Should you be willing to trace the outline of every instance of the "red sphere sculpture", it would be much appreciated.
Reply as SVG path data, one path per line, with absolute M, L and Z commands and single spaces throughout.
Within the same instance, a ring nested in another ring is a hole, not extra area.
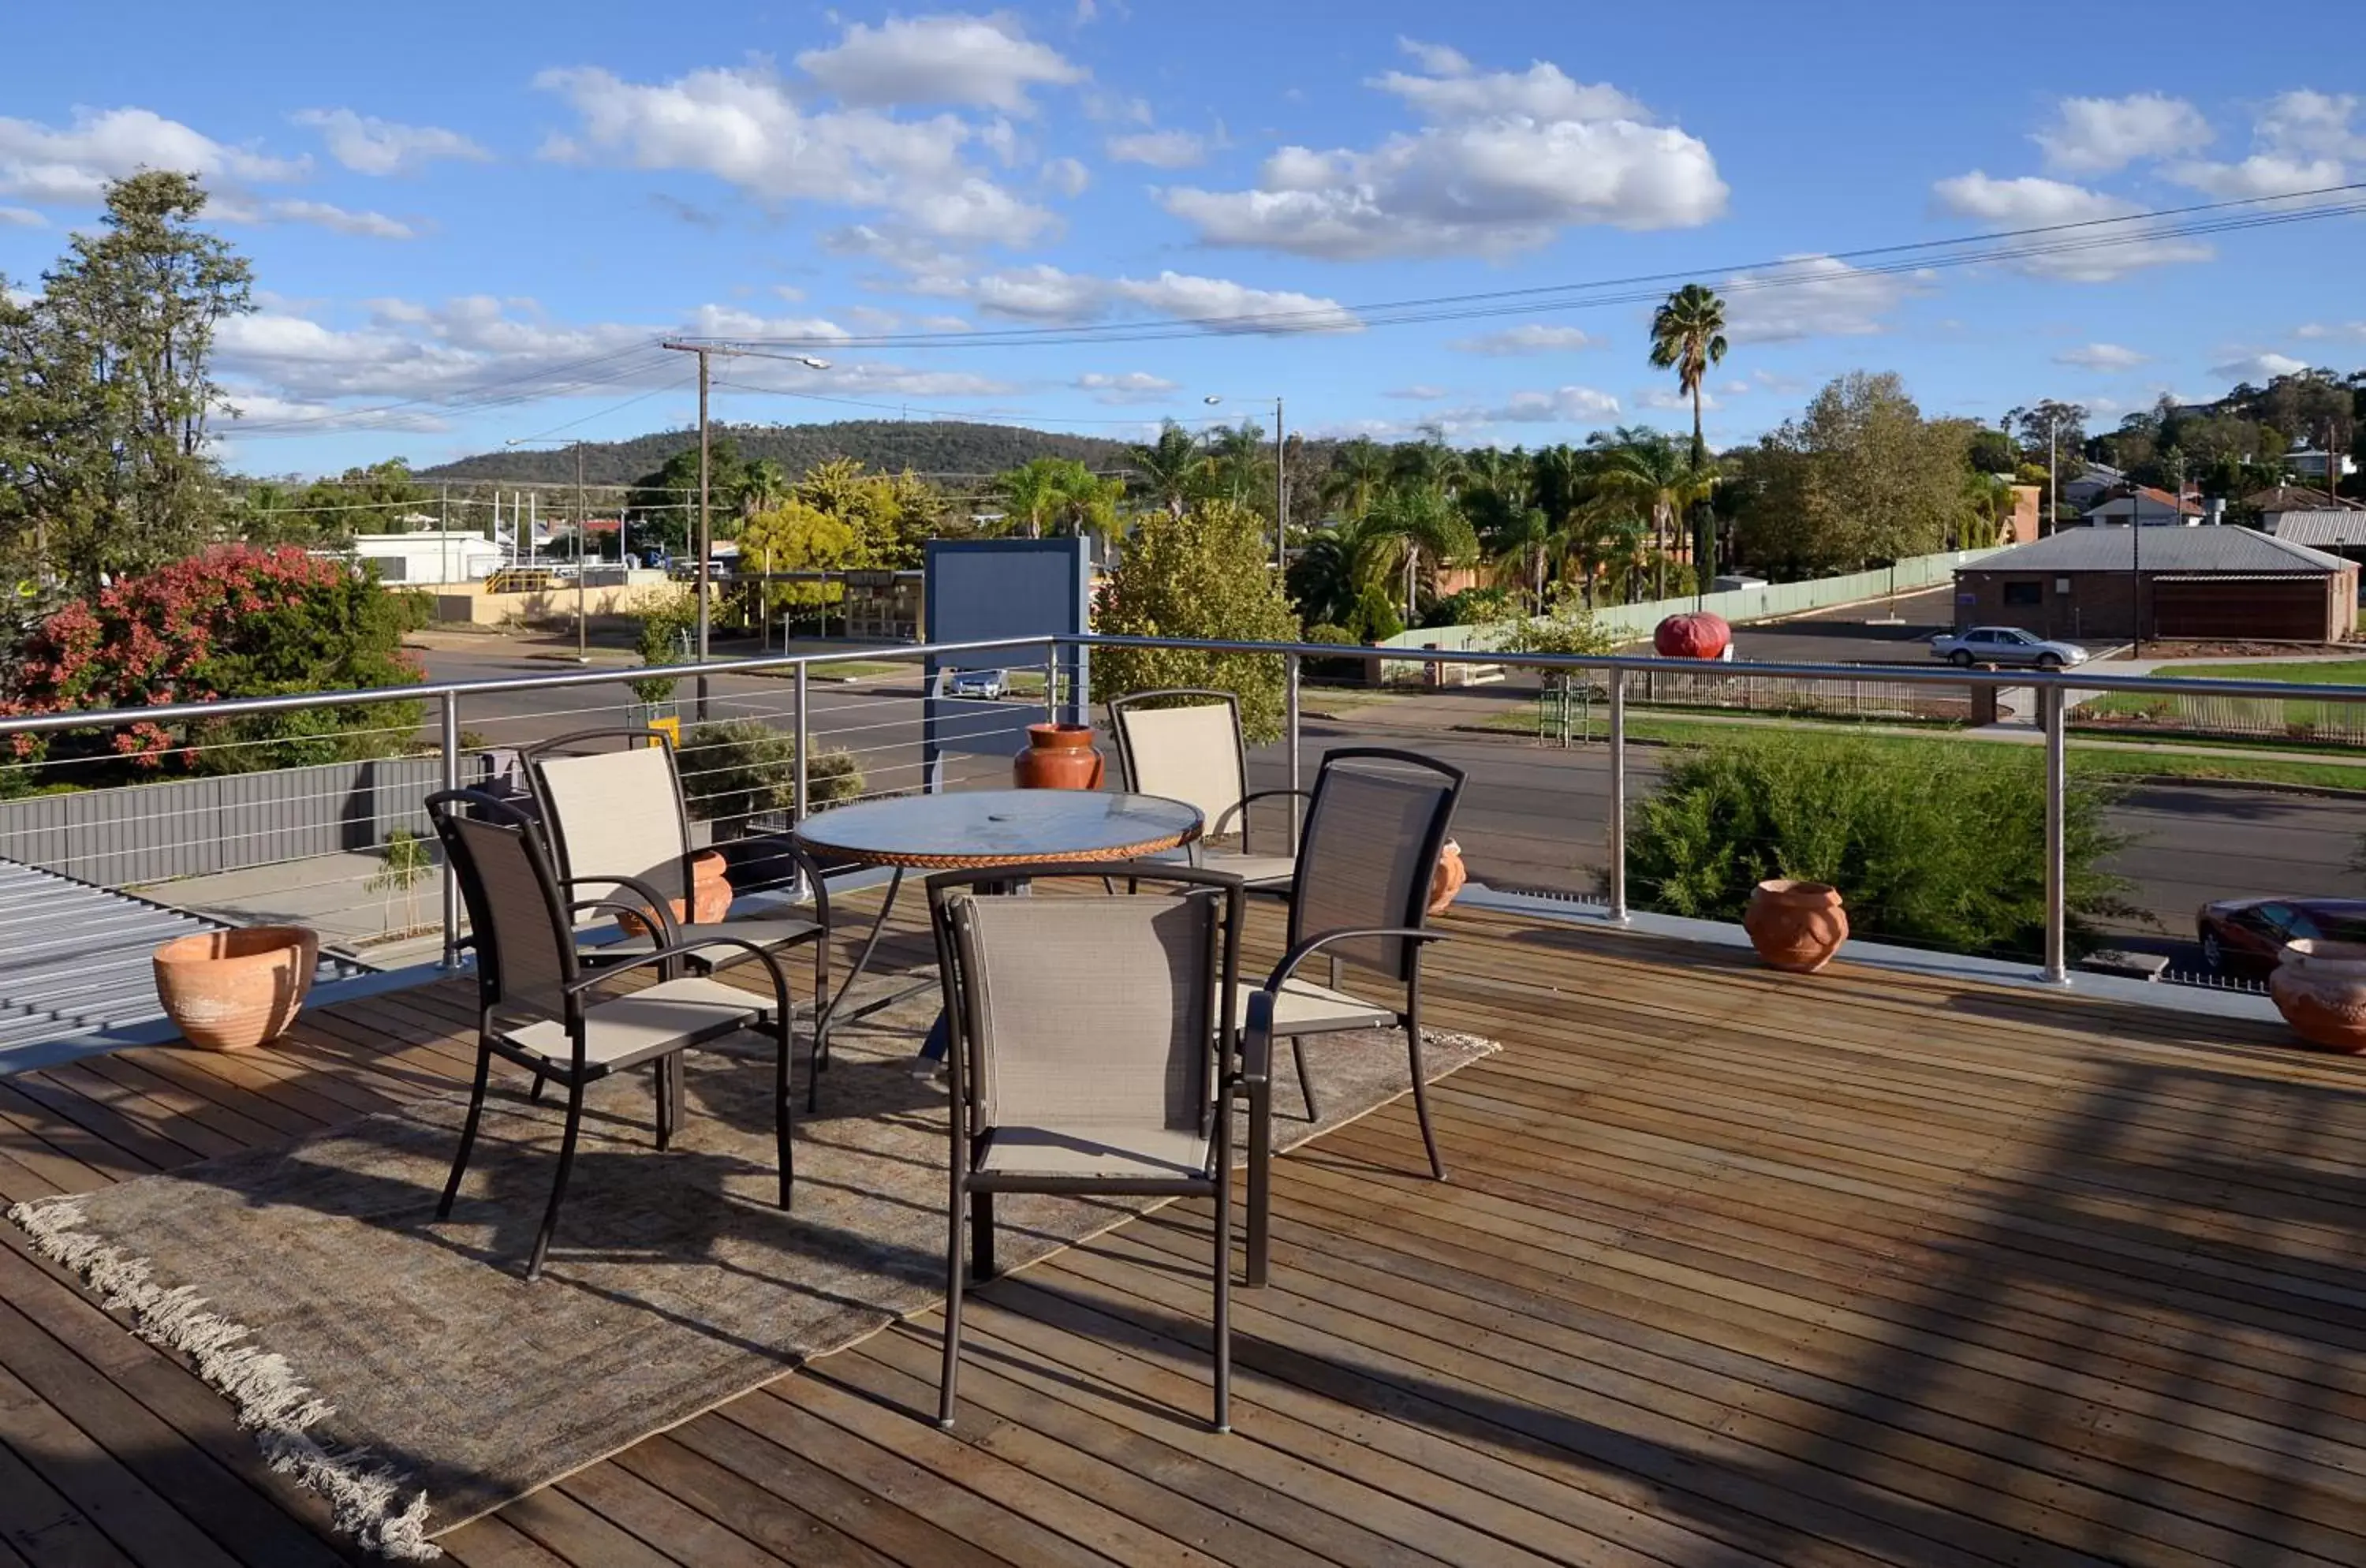
M 1659 656 L 1671 659 L 1718 660 L 1722 656 L 1731 640 L 1730 626 L 1721 617 L 1708 612 L 1678 614 L 1663 619 L 1654 631 L 1653 647 Z

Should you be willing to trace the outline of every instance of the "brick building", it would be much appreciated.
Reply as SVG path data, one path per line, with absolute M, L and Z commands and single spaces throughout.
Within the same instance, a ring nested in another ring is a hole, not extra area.
M 2336 556 L 2247 528 L 2229 526 L 2133 528 L 2124 525 L 2075 528 L 1991 556 L 1956 572 L 1955 626 L 2012 626 L 2052 638 L 2123 639 L 2136 636 L 2139 615 L 2144 637 L 2328 642 L 2349 637 L 2357 626 L 2359 566 Z

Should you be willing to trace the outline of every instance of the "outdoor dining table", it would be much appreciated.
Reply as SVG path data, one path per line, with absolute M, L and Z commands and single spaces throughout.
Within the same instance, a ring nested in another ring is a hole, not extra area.
M 978 870 L 1054 863 L 1085 863 L 1123 861 L 1173 851 L 1196 841 L 1205 827 L 1200 809 L 1180 801 L 1130 793 L 1043 789 L 996 789 L 927 794 L 837 807 L 805 819 L 794 830 L 796 840 L 814 853 L 853 865 L 893 868 L 886 892 L 859 954 L 828 1006 L 831 1021 L 866 1015 L 914 993 L 907 991 L 873 1002 L 848 1016 L 840 1012 L 850 991 L 867 968 L 890 918 L 907 871 Z M 945 1044 L 941 1022 L 922 1052 L 923 1058 L 941 1057 Z

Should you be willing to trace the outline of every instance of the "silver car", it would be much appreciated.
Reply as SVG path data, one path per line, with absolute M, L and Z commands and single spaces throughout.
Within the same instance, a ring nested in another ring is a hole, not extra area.
M 1980 664 L 2023 666 L 2043 669 L 2059 669 L 2083 663 L 2090 657 L 2087 650 L 2074 644 L 2045 639 L 2018 627 L 1987 626 L 1937 636 L 1932 645 L 1932 655 L 1964 668 Z
M 998 669 L 989 670 L 968 669 L 953 671 L 947 680 L 944 693 L 948 697 L 986 700 L 1000 700 L 1008 696 L 1008 682 L 1007 671 Z

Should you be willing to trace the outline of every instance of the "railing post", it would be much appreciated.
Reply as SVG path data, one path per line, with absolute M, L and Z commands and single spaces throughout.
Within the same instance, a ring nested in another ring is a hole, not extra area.
M 1610 919 L 1623 925 L 1629 921 L 1627 879 L 1627 851 L 1628 847 L 1625 671 L 1611 671 L 1607 681 L 1609 770 L 1608 852 L 1608 894 Z
M 1054 640 L 1047 644 L 1044 670 L 1046 721 L 1055 725 L 1063 721 L 1059 698 L 1061 670 L 1059 644 Z
M 458 694 L 446 691 L 440 700 L 439 744 L 442 789 L 452 790 L 460 787 L 458 758 L 459 746 Z M 458 967 L 459 956 L 461 902 L 459 886 L 447 856 L 444 861 L 441 876 L 444 933 L 443 966 L 448 969 Z
M 808 719 L 808 664 L 802 659 L 794 665 L 793 681 L 794 761 L 794 791 L 790 815 L 793 832 L 806 818 L 807 812 L 809 737 Z M 802 886 L 803 871 L 800 867 L 792 893 L 801 897 L 807 890 Z
M 2040 709 L 2045 733 L 2045 870 L 2046 917 L 2043 980 L 2049 984 L 2068 986 L 2069 975 L 2067 965 L 2067 708 L 2064 689 L 2056 684 L 2040 688 Z
M 1301 787 L 1301 658 L 1297 653 L 1285 654 L 1285 742 L 1288 788 L 1294 793 Z M 1290 798 L 1288 850 L 1293 857 L 1299 852 L 1301 800 L 1293 793 Z

